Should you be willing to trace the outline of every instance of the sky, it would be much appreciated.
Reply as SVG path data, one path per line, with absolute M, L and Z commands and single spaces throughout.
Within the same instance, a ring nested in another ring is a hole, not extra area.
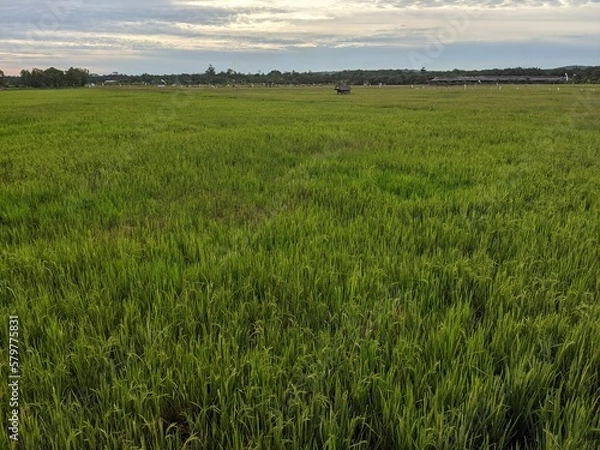
M 55 67 L 62 69 L 81 67 L 100 74 L 118 73 L 141 74 L 202 73 L 211 64 L 219 71 L 232 70 L 245 73 L 280 71 L 333 71 L 347 69 L 416 69 L 437 70 L 530 67 L 550 68 L 572 65 L 600 65 L 600 0 L 258 0 L 23 0 L 8 2 L 0 10 L 0 68 L 8 75 L 16 75 L 23 69 Z

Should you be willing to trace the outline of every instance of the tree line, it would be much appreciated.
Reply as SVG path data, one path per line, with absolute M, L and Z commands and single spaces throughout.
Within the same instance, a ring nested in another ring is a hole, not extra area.
M 600 83 L 600 67 L 576 67 L 549 69 L 531 68 L 520 68 L 492 69 L 473 71 L 455 69 L 451 71 L 429 71 L 424 68 L 420 70 L 400 69 L 358 70 L 349 70 L 326 72 L 302 72 L 273 70 L 267 73 L 242 73 L 229 69 L 225 71 L 217 72 L 211 64 L 204 73 L 192 73 L 153 75 L 147 73 L 139 75 L 114 74 L 91 77 L 99 84 L 110 80 L 119 84 L 146 85 L 160 84 L 187 85 L 240 85 L 263 84 L 268 86 L 279 85 L 328 85 L 342 83 L 353 85 L 414 85 L 425 84 L 434 77 L 491 76 L 550 76 L 563 77 L 565 72 L 569 71 L 570 81 L 576 83 Z
M 90 83 L 90 75 L 88 69 L 76 68 L 72 67 L 65 71 L 52 67 L 44 70 L 36 68 L 29 70 L 22 70 L 19 77 L 7 77 L 0 69 L 0 84 L 5 85 L 21 87 L 44 88 L 82 87 Z
M 77 87 L 93 84 L 150 85 L 170 84 L 175 85 L 264 85 L 268 86 L 281 85 L 327 85 L 341 83 L 356 85 L 415 85 L 424 84 L 435 77 L 492 76 L 564 76 L 565 72 L 569 72 L 569 80 L 573 83 L 600 83 L 600 66 L 574 66 L 553 69 L 525 68 L 520 67 L 514 68 L 478 70 L 427 71 L 424 67 L 420 70 L 398 69 L 364 70 L 347 70 L 331 72 L 302 72 L 273 70 L 267 73 L 242 73 L 229 69 L 219 72 L 210 64 L 206 71 L 199 73 L 188 73 L 155 75 L 146 73 L 139 75 L 133 75 L 114 73 L 107 75 L 90 74 L 87 69 L 73 68 L 64 71 L 51 67 L 44 70 L 36 68 L 29 70 L 22 70 L 19 76 L 5 76 L 0 69 L 0 85 L 18 87 L 43 88 Z

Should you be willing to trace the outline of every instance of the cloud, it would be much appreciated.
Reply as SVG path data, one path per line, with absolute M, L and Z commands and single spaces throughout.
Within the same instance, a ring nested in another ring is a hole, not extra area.
M 484 43 L 513 42 L 570 42 L 588 46 L 590 42 L 600 42 L 600 0 L 339 0 L 276 1 L 264 0 L 138 0 L 129 1 L 100 0 L 90 3 L 79 0 L 23 0 L 5 5 L 0 21 L 0 48 L 3 59 L 12 67 L 27 67 L 57 58 L 71 61 L 85 53 L 103 58 L 107 55 L 138 55 L 141 59 L 146 54 L 169 50 L 226 52 L 282 52 L 297 48 L 423 48 L 429 45 L 447 45 L 470 42 Z

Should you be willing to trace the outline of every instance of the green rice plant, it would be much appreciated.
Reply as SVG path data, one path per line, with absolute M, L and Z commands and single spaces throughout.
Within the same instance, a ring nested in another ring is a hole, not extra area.
M 208 90 L 171 87 L 165 90 L 119 88 L 54 91 L 3 91 L 0 120 L 0 317 L 20 316 L 20 448 L 193 449 L 595 449 L 600 439 L 600 306 L 599 96 L 589 95 L 583 112 L 579 88 L 564 86 L 558 91 L 538 86 L 507 87 L 503 90 L 438 88 L 356 88 L 351 96 L 335 96 L 326 88 Z M 7 326 L 0 328 L 0 343 L 8 342 Z M 0 404 L 8 405 L 8 389 L 1 389 Z M 0 439 L 8 442 L 8 427 L 1 428 Z

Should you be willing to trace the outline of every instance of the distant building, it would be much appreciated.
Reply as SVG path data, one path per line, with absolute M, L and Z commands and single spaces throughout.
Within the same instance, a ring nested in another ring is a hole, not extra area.
M 337 94 L 350 94 L 351 90 L 351 87 L 348 85 L 344 84 L 340 84 L 335 87 L 335 89 L 337 92 Z
M 429 84 L 438 85 L 453 85 L 476 84 L 548 84 L 568 82 L 568 76 L 566 73 L 564 77 L 548 76 L 471 76 L 449 77 L 436 77 L 428 81 Z

